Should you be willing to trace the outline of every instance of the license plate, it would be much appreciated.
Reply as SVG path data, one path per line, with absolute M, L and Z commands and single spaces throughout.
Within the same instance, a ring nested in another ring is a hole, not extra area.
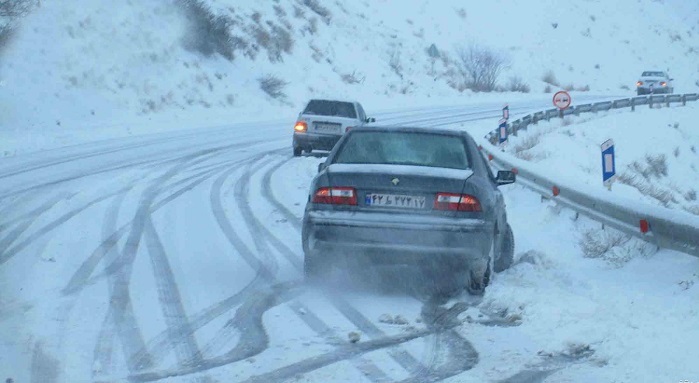
M 339 124 L 325 123 L 316 123 L 314 124 L 316 131 L 339 133 L 341 129 L 341 125 Z
M 393 207 L 400 208 L 421 209 L 425 208 L 426 197 L 422 196 L 418 196 L 400 195 L 388 194 L 370 193 L 365 196 L 365 205 L 370 206 Z

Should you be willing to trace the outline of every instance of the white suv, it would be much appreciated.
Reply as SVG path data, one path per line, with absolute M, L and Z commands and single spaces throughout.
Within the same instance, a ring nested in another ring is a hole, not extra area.
M 362 126 L 370 122 L 375 122 L 375 118 L 368 118 L 361 104 L 357 102 L 319 99 L 311 99 L 300 114 L 294 127 L 293 144 L 293 156 L 300 156 L 303 150 L 309 153 L 313 150 L 331 150 L 348 128 Z
M 671 94 L 674 90 L 672 80 L 666 72 L 660 71 L 646 71 L 642 73 L 640 80 L 636 83 L 638 95 L 651 94 L 658 94 L 662 93 Z

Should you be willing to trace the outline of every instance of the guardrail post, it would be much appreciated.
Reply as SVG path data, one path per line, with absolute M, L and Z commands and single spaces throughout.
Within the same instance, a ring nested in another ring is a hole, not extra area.
M 651 93 L 651 96 L 648 97 L 649 108 L 652 109 L 653 107 L 653 98 Z
M 631 98 L 630 102 L 631 106 L 631 110 L 632 112 L 635 111 L 635 99 L 633 98 Z
M 665 96 L 666 104 L 666 105 L 669 109 L 670 105 L 670 100 L 668 96 Z
M 686 94 L 684 94 L 681 96 L 682 106 L 686 106 Z

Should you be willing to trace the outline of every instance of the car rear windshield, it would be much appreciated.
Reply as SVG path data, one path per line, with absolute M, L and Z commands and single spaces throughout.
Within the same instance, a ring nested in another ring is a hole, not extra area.
M 648 72 L 643 72 L 642 77 L 665 77 L 665 73 L 664 72 L 660 72 L 646 71 Z
M 302 114 L 307 114 L 325 116 L 332 116 L 356 119 L 357 117 L 353 103 L 347 102 L 323 100 L 311 100 Z
M 458 136 L 427 133 L 406 132 L 366 131 L 357 131 L 350 135 L 335 157 L 332 163 L 363 164 L 384 164 L 411 165 L 460 169 L 466 169 L 470 168 L 464 140 Z

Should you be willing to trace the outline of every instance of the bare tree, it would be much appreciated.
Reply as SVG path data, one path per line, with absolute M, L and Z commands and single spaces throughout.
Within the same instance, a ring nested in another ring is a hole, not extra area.
M 509 63 L 507 58 L 502 54 L 486 47 L 474 44 L 472 44 L 467 47 L 457 47 L 456 52 L 458 61 L 457 65 L 460 72 L 466 82 L 466 87 L 476 91 L 491 91 L 495 90 L 498 79 L 503 70 L 507 67 Z

